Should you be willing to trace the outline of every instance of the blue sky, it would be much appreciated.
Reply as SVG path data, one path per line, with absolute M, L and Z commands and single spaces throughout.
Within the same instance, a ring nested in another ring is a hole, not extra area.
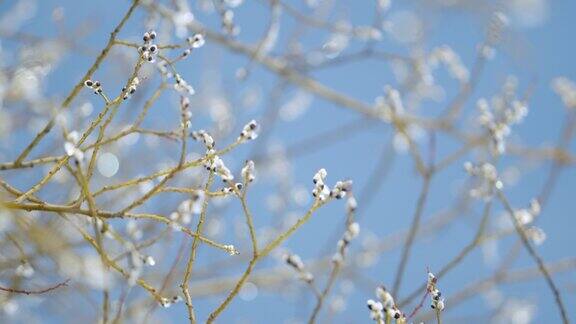
M 525 89 L 535 80 L 535 88 L 529 102 L 530 113 L 524 123 L 514 128 L 512 140 L 532 146 L 552 145 L 558 137 L 565 110 L 559 98 L 551 91 L 550 81 L 560 74 L 576 80 L 576 46 L 574 41 L 576 2 L 567 0 L 547 1 L 548 13 L 545 20 L 536 26 L 522 26 L 512 16 L 512 30 L 507 34 L 495 60 L 488 63 L 477 88 L 465 107 L 468 117 L 474 113 L 474 103 L 479 97 L 495 94 L 508 74 L 518 75 L 521 90 Z M 59 32 L 75 38 L 75 42 L 92 50 L 87 54 L 74 52 L 66 57 L 51 75 L 45 91 L 60 99 L 81 77 L 106 39 L 110 30 L 127 8 L 128 1 L 63 1 L 37 0 L 36 15 L 23 26 L 22 30 L 41 37 L 55 37 Z M 336 144 L 323 143 L 312 152 L 296 156 L 292 162 L 292 182 L 311 190 L 311 176 L 321 167 L 328 169 L 330 182 L 346 178 L 354 179 L 355 188 L 364 188 L 392 134 L 389 126 L 378 124 L 349 134 Z M 246 65 L 247 59 L 209 42 L 181 67 L 183 76 L 195 86 L 200 97 L 214 85 L 236 98 L 256 87 L 264 95 L 261 103 L 252 109 L 234 107 L 238 121 L 262 118 L 271 90 L 282 81 L 256 64 L 247 82 L 234 79 L 236 68 Z M 398 154 L 391 169 L 369 206 L 360 206 L 363 234 L 384 237 L 409 226 L 421 183 L 415 176 L 413 163 L 407 154 Z M 472 65 L 477 44 L 482 39 L 485 16 L 457 10 L 431 10 L 418 1 L 393 1 L 392 11 L 414 9 L 429 13 L 425 49 L 445 44 L 455 49 L 466 66 Z M 425 268 L 437 269 L 448 261 L 472 238 L 482 205 L 475 203 L 472 214 L 461 218 L 429 239 L 418 241 L 414 247 L 401 292 L 406 294 L 425 281 Z M 547 233 L 547 241 L 537 249 L 545 260 L 552 261 L 574 256 L 575 203 L 573 196 L 576 177 L 574 169 L 565 169 L 551 198 L 537 224 Z M 367 60 L 310 73 L 312 77 L 334 89 L 367 103 L 382 94 L 383 85 L 395 83 L 389 63 L 380 61 Z M 220 319 L 220 323 L 272 323 L 277 319 L 306 318 L 313 307 L 313 295 L 305 289 L 295 296 L 279 298 L 277 292 L 261 290 L 253 301 L 236 300 Z M 278 121 L 266 144 L 282 143 L 288 146 L 359 118 L 358 114 L 315 97 L 304 115 L 293 121 Z M 287 242 L 287 246 L 306 260 L 325 250 L 332 233 L 340 227 L 344 218 L 343 204 L 335 203 L 325 208 Z M 548 164 L 534 166 L 530 161 L 504 157 L 500 165 L 503 169 L 515 166 L 526 172 L 515 185 L 506 188 L 506 193 L 514 206 L 523 207 L 539 192 L 548 170 Z M 424 220 L 451 205 L 465 176 L 460 165 L 476 155 L 469 155 L 435 177 L 432 182 L 431 195 L 423 214 Z M 550 292 L 541 278 L 532 282 L 502 286 L 502 292 L 508 297 L 533 301 L 538 306 L 534 323 L 556 323 L 560 321 Z M 468 283 L 491 274 L 493 267 L 482 262 L 483 255 L 478 249 L 440 283 L 447 297 Z M 264 33 L 269 9 L 259 1 L 247 1 L 236 10 L 237 23 L 243 28 L 238 40 L 253 43 Z M 335 323 L 369 323 L 365 300 L 373 297 L 373 289 L 360 286 L 347 296 L 346 310 L 333 319 Z M 362 271 L 370 281 L 392 285 L 400 253 L 396 250 L 382 254 L 377 264 Z M 355 24 L 370 23 L 374 14 L 372 1 L 338 1 L 335 17 L 348 18 Z M 278 221 L 266 206 L 267 193 L 273 186 L 262 184 L 250 194 L 249 201 L 253 206 L 256 225 L 262 226 Z M 147 122 L 165 126 L 175 125 L 169 116 L 176 117 L 175 96 L 165 95 L 159 102 L 160 106 L 172 106 L 165 111 L 156 111 Z M 30 138 L 30 133 L 17 131 L 0 144 L 3 158 L 14 157 Z M 481 296 L 466 302 L 448 315 L 447 320 L 461 316 L 482 316 L 487 307 Z M 137 39 L 144 29 L 144 14 L 140 9 L 121 34 L 121 39 Z M 272 53 L 283 52 L 296 22 L 285 15 L 279 39 Z M 406 49 L 393 39 L 386 37 L 375 46 L 380 49 L 407 55 Z M 197 307 L 201 319 L 224 297 L 216 296 L 198 301 Z M 214 16 L 201 13 L 195 1 L 190 1 L 198 19 L 214 30 L 220 25 Z M 576 297 L 573 289 L 562 291 L 570 316 L 576 319 Z M 51 22 L 50 13 L 58 6 L 63 6 L 65 14 L 64 27 L 59 29 Z M 178 323 L 185 319 L 185 308 L 180 305 L 171 310 L 163 320 Z M 439 157 L 459 147 L 445 137 L 438 136 Z M 559 287 L 574 286 L 576 278 L 573 272 L 554 276 Z M 305 35 L 305 46 L 321 43 L 328 34 L 312 32 Z M 426 114 L 441 111 L 446 104 L 427 101 L 419 109 Z M 137 174 L 146 164 L 122 162 L 123 171 Z M 111 81 L 120 72 L 104 63 L 102 78 Z M 533 266 L 532 260 L 523 252 L 513 267 Z M 249 156 L 250 148 L 243 148 L 233 156 L 237 165 Z M 504 254 L 517 239 L 508 238 L 498 243 L 500 252 Z M 297 89 L 289 84 L 279 100 L 287 102 Z M 17 48 L 19 43 L 7 39 L 1 41 L 2 47 L 9 50 Z M 2 1 L 0 5 L 0 15 L 12 5 L 15 1 Z M 206 126 L 211 119 L 199 109 L 199 121 Z M 446 87 L 447 98 L 454 96 L 457 89 L 455 85 Z M 76 101 L 95 100 L 87 91 Z M 225 217 L 238 218 L 238 205 Z M 495 224 L 502 206 L 496 206 L 492 220 Z M 89 24 L 89 33 L 82 33 L 78 26 Z M 336 294 L 346 289 L 345 285 L 336 285 Z M 353 43 L 347 51 L 352 52 L 360 46 Z M 24 185 L 32 182 L 27 179 L 18 179 Z M 274 261 L 266 261 L 263 266 L 275 265 Z M 296 1 L 296 7 L 303 8 L 302 1 Z M 294 281 L 293 285 L 303 287 L 301 283 Z

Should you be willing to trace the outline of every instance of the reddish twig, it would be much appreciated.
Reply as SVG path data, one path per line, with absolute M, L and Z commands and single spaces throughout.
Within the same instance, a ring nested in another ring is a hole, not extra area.
M 413 318 L 417 313 L 423 306 L 426 299 L 429 294 L 429 292 L 427 288 L 426 291 L 424 295 L 422 297 L 420 302 L 413 310 L 409 315 L 408 318 L 409 319 Z
M 39 290 L 24 290 L 13 288 L 8 288 L 0 286 L 0 290 L 3 291 L 13 293 L 24 294 L 28 295 L 35 294 L 43 294 L 57 289 L 61 287 L 65 286 L 69 283 L 70 279 L 68 279 L 55 285 L 50 287 Z
M 408 318 L 409 319 L 413 318 L 422 307 L 423 307 L 424 303 L 430 292 L 428 285 L 427 285 L 425 290 L 425 294 L 422 297 L 419 304 L 417 305 L 409 315 Z M 427 268 L 427 272 L 429 273 L 430 271 L 428 267 Z

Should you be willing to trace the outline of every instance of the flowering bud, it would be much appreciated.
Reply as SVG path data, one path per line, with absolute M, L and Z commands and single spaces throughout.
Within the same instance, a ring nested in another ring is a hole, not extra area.
M 372 320 L 379 322 L 381 322 L 384 317 L 384 313 L 383 312 L 384 308 L 382 304 L 379 302 L 369 299 L 367 302 L 367 306 L 370 311 L 370 316 Z
M 98 94 L 102 93 L 103 89 L 102 91 L 101 83 L 98 81 L 94 81 L 89 79 L 84 82 L 84 84 L 85 86 L 93 90 L 94 92 L 94 94 Z
M 32 277 L 35 271 L 33 267 L 27 262 L 23 262 L 22 264 L 18 265 L 18 266 L 15 271 L 16 275 L 24 278 L 28 278 Z
M 253 120 L 244 126 L 242 131 L 238 139 L 239 142 L 244 142 L 248 140 L 252 140 L 257 138 L 258 134 L 257 132 L 258 126 L 257 121 Z
M 234 245 L 225 245 L 224 247 L 228 253 L 232 256 L 237 255 L 240 253 L 236 250 Z
M 198 141 L 202 141 L 208 150 L 213 148 L 215 144 L 214 140 L 211 135 L 209 135 L 206 131 L 202 130 L 198 130 L 200 131 L 195 131 L 191 133 L 192 138 Z
M 151 63 L 155 62 L 155 58 L 158 53 L 158 46 L 152 43 L 153 40 L 156 39 L 156 32 L 154 31 L 148 31 L 143 34 L 143 37 L 144 45 L 138 48 L 139 51 L 141 55 L 141 58 Z
M 295 254 L 285 254 L 283 257 L 284 261 L 289 265 L 295 269 L 299 271 L 301 271 L 304 269 L 304 265 L 300 257 L 301 256 L 299 256 Z
M 192 48 L 198 48 L 202 47 L 205 43 L 205 40 L 203 35 L 201 34 L 195 34 L 194 36 L 190 37 L 187 38 L 187 41 Z
M 156 263 L 155 259 L 151 256 L 145 256 L 143 260 L 144 264 L 146 264 L 150 266 L 154 266 Z
M 351 213 L 355 211 L 357 207 L 357 201 L 354 196 L 350 195 L 347 200 L 346 203 L 346 209 L 347 213 Z
M 181 77 L 178 73 L 175 76 L 176 83 L 174 85 L 174 89 L 179 92 L 184 94 L 193 95 L 195 94 L 195 89 L 191 86 L 183 79 Z
M 242 168 L 241 173 L 243 180 L 245 183 L 249 183 L 253 181 L 255 178 L 254 171 L 255 173 L 255 168 L 254 163 L 252 160 L 248 160 L 247 162 L 246 160 L 245 166 Z
M 123 100 L 127 100 L 131 95 L 135 93 L 140 82 L 137 76 L 134 79 L 130 81 L 130 84 L 122 89 L 123 96 Z

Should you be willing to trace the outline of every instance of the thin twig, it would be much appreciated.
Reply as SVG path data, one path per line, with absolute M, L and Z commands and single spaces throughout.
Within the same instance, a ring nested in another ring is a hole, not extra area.
M 64 286 L 67 286 L 70 281 L 70 279 L 68 279 L 64 281 L 52 286 L 43 289 L 37 290 L 29 290 L 12 288 L 6 287 L 1 287 L 0 285 L 0 290 L 5 292 L 22 294 L 29 295 L 43 294 L 57 289 Z
M 396 276 L 393 287 L 392 292 L 392 296 L 397 296 L 399 291 L 402 280 L 403 275 L 405 271 L 404 270 L 406 266 L 414 240 L 419 228 L 421 218 L 426 200 L 428 195 L 430 182 L 430 176 L 424 176 L 423 180 L 422 189 L 419 196 L 413 218 L 412 224 L 410 230 L 403 247 L 401 259 L 397 269 Z

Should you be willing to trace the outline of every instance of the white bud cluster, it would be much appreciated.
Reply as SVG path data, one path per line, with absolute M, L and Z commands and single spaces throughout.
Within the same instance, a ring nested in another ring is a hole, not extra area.
M 405 319 L 405 315 L 400 311 L 396 305 L 393 297 L 389 291 L 382 285 L 377 287 L 375 293 L 381 304 L 382 305 L 383 313 L 388 315 L 391 319 L 392 318 L 396 319 L 397 323 L 404 323 L 403 319 Z
M 572 109 L 576 108 L 576 83 L 565 77 L 556 77 L 552 82 L 552 89 L 560 96 L 562 100 L 564 105 L 568 108 L 572 108 Z
M 235 178 L 234 177 L 231 171 L 225 165 L 223 161 L 219 156 L 215 155 L 211 160 L 206 161 L 204 165 L 207 170 L 213 172 L 214 172 L 221 177 L 223 181 L 227 182 L 231 181 Z
M 284 254 L 283 258 L 285 262 L 296 270 L 301 272 L 304 268 L 304 264 L 300 257 L 301 256 L 299 256 L 295 254 Z
M 27 278 L 29 278 L 33 276 L 35 272 L 34 268 L 27 262 L 22 262 L 21 264 L 17 266 L 15 270 L 15 274 L 20 277 Z
M 314 188 L 312 191 L 313 198 L 314 197 L 320 201 L 324 201 L 329 198 L 333 198 L 340 199 L 345 198 L 347 194 L 351 192 L 352 188 L 352 180 L 341 181 L 337 181 L 333 189 L 329 189 L 329 186 L 325 183 L 327 175 L 327 171 L 323 168 L 320 168 L 313 177 Z M 352 197 L 347 203 L 347 208 L 348 212 L 354 211 L 356 208 L 356 200 Z
M 224 32 L 231 36 L 235 36 L 239 34 L 240 32 L 240 27 L 235 24 L 234 21 L 234 13 L 231 9 L 226 9 L 222 14 L 222 28 Z
M 506 124 L 498 122 L 495 117 L 492 113 L 490 107 L 488 103 L 485 99 L 480 99 L 477 103 L 477 107 L 479 111 L 479 123 L 489 131 L 491 136 L 493 147 L 492 151 L 497 154 L 501 154 L 505 152 L 505 139 L 510 133 L 510 128 Z
M 135 92 L 140 82 L 138 77 L 134 77 L 129 84 L 128 87 L 123 87 L 122 92 L 124 94 L 123 96 L 123 100 L 126 100 L 132 96 Z
M 470 162 L 464 163 L 464 168 L 469 175 L 479 178 L 481 181 L 477 187 L 470 190 L 470 196 L 477 198 L 490 199 L 493 195 L 495 189 L 500 190 L 503 188 L 503 184 L 499 178 L 497 170 L 495 166 L 489 163 L 484 163 L 477 165 L 475 165 Z
M 404 114 L 404 109 L 403 102 L 399 91 L 388 85 L 384 86 L 384 96 L 380 96 L 376 98 L 375 103 L 378 108 L 381 118 L 389 123 L 395 115 Z
M 187 42 L 189 46 L 189 48 L 185 50 L 182 54 L 182 57 L 186 57 L 191 54 L 191 53 L 194 49 L 202 47 L 205 43 L 204 35 L 200 34 L 196 34 L 192 36 L 187 38 Z
M 162 297 L 160 301 L 159 302 L 160 306 L 164 307 L 162 308 L 167 308 L 171 307 L 172 304 L 175 304 L 182 301 L 182 297 L 176 295 L 171 298 Z
M 525 232 L 528 238 L 537 246 L 543 244 L 547 237 L 546 233 L 540 228 L 535 226 L 531 226 L 525 230 Z
M 352 183 L 351 179 L 346 181 L 337 181 L 334 187 L 330 192 L 330 196 L 337 199 L 341 199 L 345 197 L 347 193 L 351 191 L 352 189 Z
M 138 224 L 139 223 L 134 220 L 128 220 L 128 222 L 126 222 L 126 232 L 130 238 L 136 241 L 140 240 L 143 236 L 143 232 L 140 228 Z
M 532 199 L 529 204 L 527 208 L 518 209 L 514 211 L 514 215 L 516 224 L 514 224 L 523 228 L 527 238 L 532 241 L 536 245 L 541 245 L 546 239 L 546 234 L 541 228 L 534 226 L 529 226 L 541 212 L 541 206 L 538 200 Z
M 144 256 L 142 257 L 142 261 L 144 265 L 153 266 L 155 266 L 156 262 L 154 258 L 152 256 L 148 255 L 149 256 Z
M 325 180 L 327 175 L 327 171 L 323 168 L 322 168 L 315 174 L 313 178 L 313 182 L 315 186 L 312 192 L 312 195 L 317 199 L 321 201 L 325 200 L 329 197 L 331 192 L 327 185 L 325 184 Z
M 378 298 L 382 304 L 385 310 L 386 309 L 393 309 L 395 305 L 394 299 L 388 290 L 383 286 L 378 286 L 376 289 L 375 293 Z
M 85 86 L 93 90 L 94 92 L 94 94 L 98 94 L 102 93 L 102 86 L 100 81 L 97 81 L 89 79 L 84 82 L 84 84 Z
M 175 74 L 175 80 L 174 89 L 180 93 L 187 95 L 194 95 L 195 91 L 193 87 L 186 82 L 179 74 Z
M 170 299 L 168 298 L 162 297 L 160 301 L 159 302 L 160 306 L 164 307 L 162 308 L 167 308 L 171 307 L 172 303 Z
M 505 29 L 509 23 L 509 19 L 504 13 L 500 11 L 496 11 L 492 15 L 488 26 L 486 38 L 486 42 L 481 45 L 479 51 L 480 55 L 485 59 L 493 59 L 495 55 L 495 50 L 494 46 L 498 44 L 501 40 L 502 34 Z
M 181 96 L 180 101 L 181 121 L 181 126 L 184 128 L 189 128 L 191 125 L 191 121 L 192 113 L 189 108 L 190 104 L 190 102 L 189 98 L 185 96 Z
M 442 295 L 440 291 L 437 286 L 437 278 L 430 272 L 428 272 L 427 290 L 430 294 L 431 298 L 431 308 L 436 310 L 439 311 L 443 311 L 445 307 L 445 302 L 444 298 L 441 298 Z
M 252 120 L 244 126 L 237 140 L 238 142 L 242 143 L 247 141 L 256 139 L 258 136 L 258 123 L 254 120 Z
M 128 285 L 132 287 L 136 284 L 142 273 L 144 265 L 155 265 L 155 261 L 151 256 L 149 260 L 146 256 L 141 255 L 135 245 L 130 241 L 125 241 L 124 244 L 125 247 L 128 251 L 130 257 L 129 262 L 130 268 L 128 272 Z
M 374 300 L 373 299 L 369 299 L 368 301 L 367 299 L 367 306 L 370 312 L 370 318 L 375 321 L 379 323 L 383 323 L 384 319 L 384 308 L 382 303 Z
M 336 57 L 349 46 L 350 42 L 350 36 L 348 33 L 336 32 L 331 34 L 326 42 L 322 46 L 322 51 L 326 58 L 330 59 Z M 347 30 L 350 26 L 346 24 Z M 344 24 L 340 25 L 344 27 Z
M 205 40 L 203 35 L 201 34 L 196 34 L 193 36 L 188 38 L 187 40 L 189 44 L 192 48 L 198 48 L 202 47 L 205 43 Z
M 240 254 L 239 253 L 239 251 L 237 251 L 234 245 L 224 245 L 224 247 L 229 254 L 230 255 L 232 256 Z
M 541 211 L 541 207 L 539 202 L 535 199 L 531 199 L 530 203 L 528 208 L 525 208 L 519 209 L 514 212 L 516 220 L 522 225 L 527 225 L 533 222 L 535 218 L 539 215 Z
M 490 181 L 493 182 L 497 181 L 498 175 L 495 166 L 489 163 L 483 163 L 479 165 L 474 165 L 470 162 L 465 162 L 464 165 L 465 170 L 472 176 L 478 176 Z
M 68 133 L 66 137 L 66 140 L 64 144 L 64 148 L 66 153 L 69 157 L 73 157 L 75 161 L 74 162 L 78 165 L 83 161 L 84 157 L 84 152 L 80 149 L 78 148 L 77 143 L 78 143 L 80 139 L 80 135 L 77 131 L 73 131 L 69 133 Z
M 358 236 L 360 232 L 360 227 L 358 223 L 353 222 L 348 225 L 346 230 L 343 236 L 337 243 L 337 251 L 332 258 L 333 263 L 341 264 L 344 260 L 348 246 L 349 246 L 350 242 Z
M 364 40 L 378 40 L 382 39 L 382 33 L 379 29 L 375 28 L 372 26 L 362 25 L 364 26 L 355 26 L 352 31 L 353 35 L 357 38 Z
M 158 46 L 152 42 L 156 39 L 157 34 L 154 30 L 143 33 L 143 38 L 144 44 L 138 48 L 140 54 L 142 58 L 148 62 L 153 63 L 158 53 Z
M 389 86 L 385 86 L 385 96 L 387 100 L 394 112 L 398 114 L 402 114 L 404 112 L 404 108 L 400 93 L 398 90 L 393 88 Z
M 509 20 L 507 16 L 501 11 L 497 11 L 492 14 L 489 22 L 487 40 L 488 44 L 496 44 L 501 41 L 501 37 L 504 30 L 509 24 Z
M 348 198 L 346 202 L 346 210 L 348 214 L 355 212 L 357 208 L 357 202 L 356 198 L 352 195 L 348 195 Z
M 241 175 L 243 180 L 246 184 L 253 182 L 255 179 L 255 165 L 253 161 L 251 160 L 247 160 L 244 167 L 243 167 L 241 171 Z
M 461 83 L 466 83 L 469 79 L 469 70 L 465 67 L 457 53 L 453 51 L 453 49 L 446 45 L 444 45 L 433 49 L 429 58 L 429 63 L 432 68 L 436 66 L 441 63 L 446 67 L 450 75 Z
M 220 190 L 225 194 L 235 193 L 238 194 L 240 193 L 244 186 L 242 183 L 235 183 L 233 186 L 225 187 Z
M 198 131 L 193 131 L 191 135 L 194 140 L 198 141 L 202 141 L 208 150 L 210 150 L 214 148 L 215 142 L 212 136 L 208 134 L 205 130 L 200 130 Z
M 191 222 L 193 215 L 197 215 L 201 213 L 202 206 L 205 198 L 205 194 L 202 190 L 198 190 L 193 192 L 190 199 L 185 200 L 180 203 L 176 211 L 170 214 L 170 219 L 174 222 L 178 222 L 182 224 L 188 224 Z
M 106 235 L 104 237 L 110 238 L 114 238 L 112 231 L 112 229 L 113 229 L 111 224 L 107 223 L 101 219 L 97 219 L 96 222 L 96 226 L 99 232 Z
M 171 78 L 173 77 L 173 73 L 167 68 L 168 64 L 168 62 L 164 61 L 159 61 L 156 66 L 162 75 L 167 78 Z
M 479 112 L 478 122 L 489 131 L 492 141 L 492 152 L 496 155 L 504 154 L 506 150 L 506 139 L 510 134 L 512 125 L 521 123 L 528 113 L 528 109 L 525 103 L 515 99 L 508 103 L 508 101 L 500 97 L 495 97 L 493 101 L 495 108 L 492 110 L 487 100 L 483 99 L 478 100 L 477 105 Z
M 386 317 L 395 319 L 397 324 L 402 324 L 406 323 L 406 317 L 397 307 L 394 303 L 394 301 L 390 294 L 386 291 L 384 287 L 377 287 L 377 295 L 383 292 L 387 294 L 385 297 L 387 296 L 390 298 L 384 301 L 379 295 L 380 301 L 376 301 L 370 298 L 367 302 L 368 309 L 370 310 L 370 318 L 378 323 L 383 323 Z
M 294 269 L 294 270 L 298 272 L 299 276 L 300 279 L 306 282 L 312 282 L 314 278 L 314 276 L 309 272 L 305 270 L 305 267 L 303 262 L 300 257 L 299 255 L 287 253 L 283 257 L 284 262 Z

